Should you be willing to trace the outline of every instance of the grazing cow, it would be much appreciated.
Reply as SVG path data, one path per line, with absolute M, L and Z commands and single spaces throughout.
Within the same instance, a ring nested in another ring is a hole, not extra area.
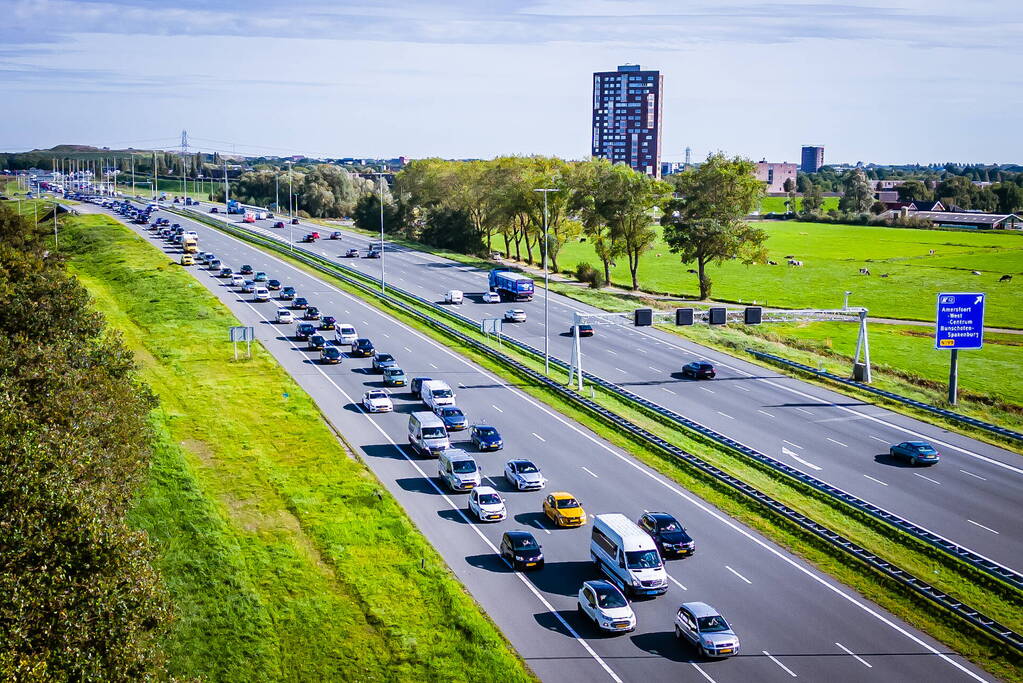
M 778 263 L 776 261 L 770 260 L 768 262 L 769 265 L 774 266 L 778 265 Z
M 1012 275 L 1009 274 L 1005 274 L 1000 277 L 998 281 L 1001 282 L 1008 282 L 1012 280 Z
M 788 261 L 788 265 L 796 267 L 800 267 L 804 265 L 804 263 L 800 260 L 791 259 Z
M 882 278 L 887 278 L 890 276 L 889 273 L 884 273 L 879 276 Z
M 784 257 L 787 259 L 793 259 L 795 258 L 794 255 L 788 255 Z
M 934 249 L 930 249 L 929 251 L 929 255 L 933 255 L 935 254 L 935 250 Z
M 694 269 L 689 269 L 688 268 L 687 273 L 692 274 L 697 274 L 698 271 Z
M 973 273 L 972 274 L 976 276 L 980 276 L 982 273 L 979 271 L 975 270 L 971 272 Z
M 863 275 L 870 275 L 870 273 L 869 269 L 865 268 L 859 268 L 859 273 Z

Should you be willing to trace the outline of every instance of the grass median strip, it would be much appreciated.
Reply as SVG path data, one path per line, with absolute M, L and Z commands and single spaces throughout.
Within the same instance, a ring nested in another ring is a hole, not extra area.
M 71 253 L 70 267 L 94 295 L 96 305 L 135 353 L 143 376 L 162 400 L 152 417 L 158 436 L 152 478 L 132 517 L 160 546 L 159 566 L 176 604 L 178 617 L 167 647 L 172 675 L 222 681 L 302 680 L 531 680 L 530 672 L 369 470 L 350 456 L 331 432 L 313 402 L 260 345 L 253 345 L 253 359 L 234 363 L 224 339 L 227 327 L 238 321 L 188 274 L 123 226 L 104 216 L 87 216 L 70 221 L 64 230 Z
M 921 599 L 910 595 L 824 545 L 817 539 L 688 468 L 672 458 L 623 437 L 612 426 L 579 409 L 551 391 L 522 380 L 515 370 L 456 342 L 436 329 L 373 295 L 336 280 L 339 285 L 504 377 L 591 429 L 599 435 L 629 451 L 664 474 L 808 560 L 917 627 L 954 646 L 973 661 L 1007 679 L 1021 680 L 1015 656 L 992 644 L 990 640 Z M 1019 595 L 964 566 L 934 554 L 893 529 L 881 531 L 877 523 L 809 493 L 772 472 L 765 471 L 744 458 L 637 412 L 634 406 L 597 391 L 595 398 L 600 404 L 622 414 L 640 426 L 701 457 L 847 537 L 963 601 L 981 607 L 986 613 L 1016 630 L 1022 627 Z M 543 362 L 505 346 L 502 351 L 537 370 Z M 298 266 L 323 277 L 321 272 L 298 262 Z M 481 339 L 473 330 L 463 329 L 467 333 Z M 554 376 L 564 380 L 564 373 L 557 371 Z

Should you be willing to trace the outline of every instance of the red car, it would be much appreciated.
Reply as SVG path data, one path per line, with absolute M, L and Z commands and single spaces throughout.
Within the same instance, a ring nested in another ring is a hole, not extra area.
M 285 226 L 283 222 L 282 221 L 278 221 L 273 224 L 273 228 L 278 228 L 283 229 Z
M 320 235 L 318 232 L 314 231 L 310 233 L 310 235 L 314 240 L 316 239 L 320 239 Z

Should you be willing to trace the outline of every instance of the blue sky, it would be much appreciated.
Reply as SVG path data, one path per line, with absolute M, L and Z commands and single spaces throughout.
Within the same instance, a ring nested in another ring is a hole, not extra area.
M 329 2 L 300 0 L 3 0 L 4 21 L 0 23 L 0 149 L 13 150 L 73 143 L 124 146 L 172 145 L 186 128 L 195 146 L 211 151 L 342 156 L 479 157 L 540 153 L 580 159 L 588 154 L 591 73 L 629 62 L 663 71 L 665 87 L 662 157 L 679 160 L 688 144 L 698 158 L 716 150 L 776 161 L 796 161 L 801 143 L 824 143 L 830 161 L 926 162 L 931 161 L 1023 162 L 1023 4 L 1015 0 L 907 0 L 824 2 L 550 0 Z

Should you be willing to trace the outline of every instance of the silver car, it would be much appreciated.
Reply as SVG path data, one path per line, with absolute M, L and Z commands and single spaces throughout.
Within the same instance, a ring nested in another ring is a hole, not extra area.
M 505 468 L 504 475 L 509 484 L 513 486 L 520 491 L 539 490 L 545 488 L 546 482 L 539 469 L 532 461 L 523 459 L 517 459 L 508 461 Z
M 509 309 L 504 312 L 503 320 L 506 322 L 525 322 L 527 319 L 527 315 L 524 309 Z
M 691 602 L 680 605 L 675 618 L 675 634 L 678 639 L 685 639 L 695 646 L 700 653 L 709 658 L 722 658 L 734 656 L 739 652 L 740 646 L 739 639 L 725 619 L 713 607 L 701 602 Z

